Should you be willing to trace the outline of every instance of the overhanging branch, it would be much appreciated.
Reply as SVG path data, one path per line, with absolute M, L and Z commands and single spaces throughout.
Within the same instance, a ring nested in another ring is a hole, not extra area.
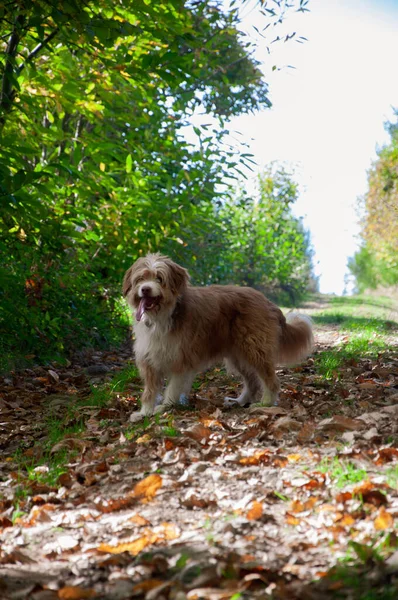
M 20 74 L 27 64 L 31 62 L 39 53 L 42 49 L 48 45 L 50 41 L 54 38 L 59 31 L 57 26 L 49 35 L 32 50 L 24 62 L 18 67 L 17 72 L 18 76 Z
M 16 52 L 21 38 L 21 30 L 25 20 L 24 15 L 20 14 L 16 17 L 14 24 L 13 30 L 10 36 L 5 52 L 5 63 L 2 80 L 0 96 L 0 127 L 4 126 L 5 118 L 5 114 L 10 110 L 13 100 L 13 76 Z

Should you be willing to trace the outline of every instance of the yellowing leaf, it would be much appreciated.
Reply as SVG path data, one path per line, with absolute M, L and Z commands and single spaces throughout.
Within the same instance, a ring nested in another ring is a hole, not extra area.
M 302 457 L 301 454 L 291 454 L 286 456 L 289 462 L 296 462 L 300 461 Z
M 99 166 L 101 171 L 104 172 L 106 168 L 106 165 L 105 164 L 101 162 Z
M 394 527 L 394 519 L 391 514 L 387 512 L 384 506 L 381 506 L 379 512 L 379 513 L 374 522 L 374 526 L 376 530 L 384 530 L 389 529 Z
M 150 524 L 150 521 L 138 514 L 134 514 L 129 520 L 131 522 L 139 526 L 145 526 Z
M 104 552 L 112 554 L 119 554 L 124 552 L 128 552 L 136 557 L 139 553 L 144 549 L 150 545 L 167 541 L 173 540 L 179 537 L 180 533 L 176 527 L 173 524 L 165 522 L 153 530 L 147 529 L 143 536 L 131 541 L 122 543 L 115 545 L 111 545 L 104 543 L 99 545 L 98 550 L 100 552 Z
M 148 434 L 144 434 L 144 435 L 139 437 L 136 441 L 136 443 L 146 443 L 152 440 L 151 436 Z
M 289 525 L 293 525 L 295 526 L 299 524 L 300 523 L 300 519 L 289 513 L 286 513 L 286 520 Z
M 150 532 L 149 534 L 132 541 L 119 544 L 115 546 L 103 543 L 98 547 L 98 551 L 114 554 L 119 554 L 124 552 L 128 552 L 135 556 L 139 554 L 142 550 L 153 543 L 157 540 L 157 536 Z
M 61 600 L 84 600 L 96 597 L 96 592 L 92 589 L 82 588 L 78 586 L 66 586 L 58 590 L 58 598 Z
M 142 498 L 144 502 L 152 500 L 155 495 L 157 491 L 162 485 L 162 477 L 157 474 L 152 474 L 147 477 L 141 481 L 136 484 L 133 491 L 133 496 L 138 498 Z
M 257 501 L 253 501 L 251 507 L 247 513 L 246 517 L 250 520 L 257 520 L 261 518 L 263 514 L 263 507 L 262 503 Z
M 268 458 L 270 453 L 269 450 L 260 450 L 256 452 L 252 456 L 244 457 L 239 460 L 240 463 L 246 465 L 257 465 L 261 462 L 266 462 L 266 458 Z

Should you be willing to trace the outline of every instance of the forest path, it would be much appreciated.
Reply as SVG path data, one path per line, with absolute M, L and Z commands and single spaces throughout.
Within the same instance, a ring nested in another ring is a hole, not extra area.
M 398 318 L 393 305 L 380 299 L 326 299 L 308 303 L 303 307 L 315 320 L 316 350 L 301 366 L 279 370 L 282 387 L 278 406 L 223 410 L 223 396 L 238 394 L 239 381 L 218 368 L 201 375 L 194 384 L 190 410 L 157 417 L 132 427 L 127 419 L 142 388 L 132 362 L 130 348 L 83 355 L 71 365 L 32 368 L 0 379 L 1 444 L 0 509 L 0 599 L 41 600 L 96 598 L 106 600 L 145 598 L 149 600 L 241 599 L 397 598 L 398 572 L 396 521 L 398 514 Z

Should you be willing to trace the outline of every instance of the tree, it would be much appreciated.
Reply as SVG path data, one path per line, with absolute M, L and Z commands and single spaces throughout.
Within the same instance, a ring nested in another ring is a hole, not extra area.
M 202 245 L 214 223 L 216 201 L 225 187 L 225 176 L 247 157 L 237 157 L 221 146 L 229 116 L 269 106 L 267 87 L 257 63 L 252 56 L 253 44 L 238 33 L 238 9 L 225 11 L 219 2 L 170 0 L 155 3 L 142 0 L 115 3 L 110 0 L 57 2 L 53 0 L 12 0 L 0 8 L 0 38 L 3 42 L 0 69 L 0 232 L 1 276 L 7 281 L 1 292 L 0 320 L 8 333 L 1 338 L 6 347 L 15 349 L 15 331 L 26 332 L 21 343 L 27 352 L 56 346 L 61 351 L 82 339 L 96 341 L 116 329 L 108 320 L 118 312 L 119 285 L 125 268 L 139 255 L 151 249 L 167 250 L 177 255 L 191 244 Z M 197 106 L 218 119 L 219 126 L 197 128 L 198 145 L 188 145 L 182 130 Z M 299 0 L 296 7 L 305 11 L 305 0 Z M 282 12 L 289 3 L 278 0 Z M 270 19 L 276 21 L 281 17 L 274 11 Z
M 263 290 L 273 297 L 281 297 L 281 293 L 293 304 L 303 295 L 310 282 L 312 267 L 312 254 L 308 233 L 304 229 L 300 219 L 294 217 L 290 209 L 298 196 L 298 187 L 291 175 L 283 166 L 271 165 L 258 177 L 258 196 L 253 198 L 242 192 L 238 198 L 228 203 L 221 209 L 220 214 L 224 224 L 226 241 L 221 262 L 224 266 L 223 280 L 228 280 L 255 287 Z
M 368 189 L 363 202 L 365 216 L 361 233 L 362 243 L 361 248 L 349 262 L 349 267 L 356 279 L 358 289 L 374 288 L 380 285 L 389 286 L 398 284 L 398 122 L 388 122 L 385 126 L 391 137 L 391 141 L 378 152 L 378 157 L 369 172 L 368 179 Z M 398 110 L 394 114 L 398 118 Z

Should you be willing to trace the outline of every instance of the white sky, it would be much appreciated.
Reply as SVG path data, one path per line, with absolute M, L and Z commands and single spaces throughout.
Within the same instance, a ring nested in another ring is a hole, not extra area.
M 309 0 L 310 13 L 290 13 L 283 27 L 309 39 L 303 44 L 292 42 L 274 44 L 271 57 L 260 49 L 257 59 L 263 61 L 273 107 L 260 113 L 233 118 L 231 128 L 242 133 L 259 167 L 276 160 L 294 164 L 303 192 L 294 209 L 296 214 L 304 217 L 304 224 L 310 230 L 315 251 L 315 269 L 320 278 L 320 292 L 342 294 L 348 257 L 354 254 L 358 244 L 358 219 L 356 201 L 367 189 L 367 170 L 376 156 L 376 148 L 389 140 L 383 126 L 384 121 L 392 117 L 392 106 L 398 107 L 398 0 Z M 253 24 L 259 27 L 260 23 L 257 10 L 244 10 L 243 28 L 251 35 Z M 269 72 L 273 65 L 292 65 L 296 68 Z

